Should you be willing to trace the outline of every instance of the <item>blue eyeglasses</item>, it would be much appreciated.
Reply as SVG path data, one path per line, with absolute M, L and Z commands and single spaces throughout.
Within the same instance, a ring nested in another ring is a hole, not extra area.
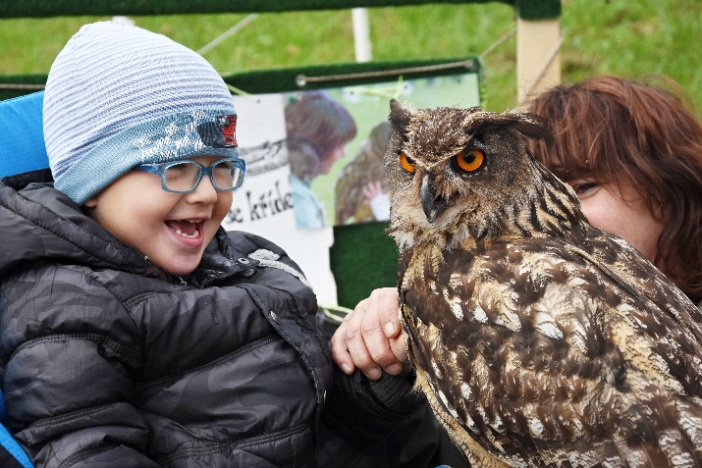
M 163 190 L 174 193 L 186 194 L 195 190 L 204 175 L 209 175 L 211 181 L 214 188 L 219 191 L 233 191 L 243 183 L 245 172 L 245 162 L 238 158 L 229 157 L 221 159 L 208 166 L 203 165 L 195 161 L 189 160 L 181 160 L 162 163 L 150 163 L 137 166 L 133 169 L 153 173 L 160 176 Z

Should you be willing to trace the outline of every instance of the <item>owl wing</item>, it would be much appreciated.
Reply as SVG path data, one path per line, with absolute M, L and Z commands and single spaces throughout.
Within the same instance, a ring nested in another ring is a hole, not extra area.
M 678 296 L 674 287 L 647 262 L 626 267 L 627 260 L 607 264 L 600 251 L 593 253 L 555 240 L 522 240 L 445 253 L 430 245 L 402 256 L 400 290 L 403 320 L 410 336 L 410 354 L 418 369 L 418 383 L 427 394 L 441 420 L 460 422 L 450 430 L 460 445 L 468 448 L 475 440 L 488 454 L 513 466 L 591 466 L 604 460 L 616 466 L 627 463 L 633 466 L 680 466 L 679 460 L 688 460 L 683 466 L 699 466 L 702 458 L 702 380 L 699 312 Z M 619 275 L 639 269 L 652 275 L 655 294 L 622 286 L 644 284 Z

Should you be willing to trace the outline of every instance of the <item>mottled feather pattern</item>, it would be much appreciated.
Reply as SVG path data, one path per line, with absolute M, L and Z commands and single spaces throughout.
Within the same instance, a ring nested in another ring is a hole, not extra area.
M 408 334 L 408 351 L 417 371 L 417 387 L 426 394 L 436 414 L 474 466 L 633 467 L 702 467 L 702 317 L 695 305 L 627 242 L 591 226 L 582 214 L 575 194 L 527 152 L 523 137 L 543 137 L 536 119 L 524 114 L 491 114 L 478 109 L 407 110 L 393 101 L 390 121 L 396 126 L 385 160 L 391 191 L 391 232 L 402 251 L 398 284 L 403 324 Z M 466 147 L 477 147 L 486 155 L 484 164 L 473 172 L 460 172 L 451 159 Z M 398 165 L 398 156 L 410 158 L 410 171 Z M 438 205 L 440 214 L 430 222 L 427 214 Z

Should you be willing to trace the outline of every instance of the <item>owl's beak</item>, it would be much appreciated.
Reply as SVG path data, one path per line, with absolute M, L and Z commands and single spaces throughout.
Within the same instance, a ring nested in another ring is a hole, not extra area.
M 420 200 L 426 217 L 429 223 L 432 223 L 444 210 L 447 206 L 447 200 L 442 196 L 437 196 L 434 189 L 433 177 L 429 174 L 425 174 L 422 180 L 422 184 L 420 190 Z

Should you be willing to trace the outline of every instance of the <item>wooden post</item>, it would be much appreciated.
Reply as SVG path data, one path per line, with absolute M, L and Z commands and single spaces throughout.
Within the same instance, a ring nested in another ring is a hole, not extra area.
M 560 84 L 560 60 L 559 47 L 561 40 L 561 23 L 560 18 L 541 20 L 526 20 L 517 17 L 517 78 L 518 100 L 519 106 L 525 106 L 532 97 L 553 86 Z
M 352 8 L 352 17 L 354 37 L 355 52 L 356 62 L 369 62 L 372 58 L 372 49 L 370 37 L 370 31 L 367 8 Z

